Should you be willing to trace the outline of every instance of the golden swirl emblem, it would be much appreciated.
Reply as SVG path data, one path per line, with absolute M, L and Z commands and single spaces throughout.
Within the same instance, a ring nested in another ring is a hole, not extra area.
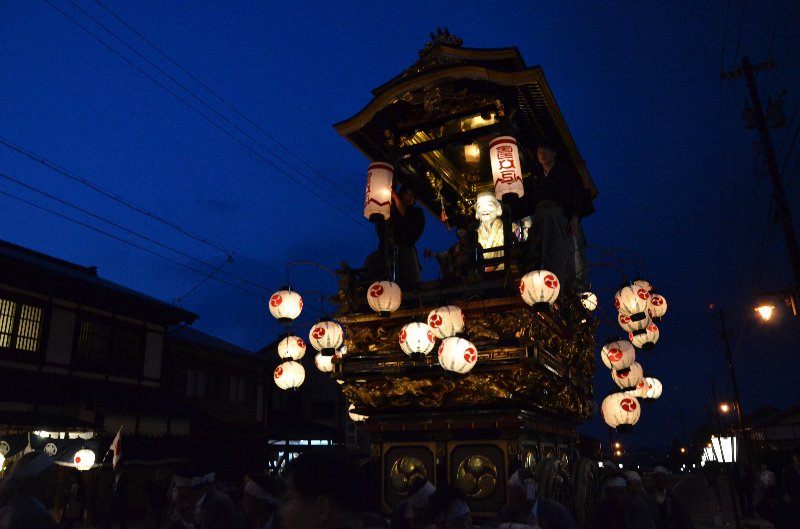
M 467 496 L 476 499 L 481 499 L 490 496 L 495 490 L 497 486 L 497 478 L 498 474 L 496 466 L 489 458 L 479 455 L 474 455 L 461 461 L 458 466 L 456 476 L 456 485 L 463 490 Z
M 427 469 L 422 461 L 414 457 L 403 457 L 394 461 L 390 474 L 390 480 L 392 488 L 398 495 L 404 496 L 408 494 L 411 484 L 420 479 L 427 479 Z

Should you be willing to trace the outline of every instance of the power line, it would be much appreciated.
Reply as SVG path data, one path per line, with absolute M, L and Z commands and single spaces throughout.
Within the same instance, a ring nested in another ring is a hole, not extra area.
M 42 0 L 55 10 L 100 43 L 115 55 L 139 72 L 213 126 L 274 169 L 338 210 L 361 228 L 366 228 L 359 218 L 352 215 L 351 211 L 339 202 L 332 199 L 322 191 L 318 191 L 309 187 L 275 163 L 237 137 L 165 85 L 115 49 L 101 38 L 71 16 L 56 6 L 49 0 Z
M 206 245 L 230 255 L 231 251 L 220 245 L 213 243 L 202 237 L 194 234 L 184 229 L 175 223 L 150 211 L 138 206 L 116 194 L 106 190 L 94 183 L 84 178 L 74 175 L 66 170 L 47 160 L 6 139 L 0 137 L 0 144 L 27 157 L 64 176 L 91 189 L 96 192 L 121 204 L 128 208 L 170 227 L 182 234 Z
M 338 186 L 337 184 L 292 151 L 272 135 L 265 130 L 254 121 L 235 107 L 225 98 L 206 84 L 200 79 L 187 70 L 159 47 L 147 38 L 99 0 L 95 0 L 96 3 L 133 33 L 140 39 L 147 44 L 184 74 L 202 87 L 209 93 L 215 97 L 233 112 L 264 135 L 268 139 L 280 147 L 289 154 L 295 157 L 306 167 L 343 193 L 347 194 L 347 191 Z
M 0 177 L 64 205 L 110 225 L 127 233 L 135 236 L 207 267 L 214 269 L 218 268 L 211 264 L 166 244 L 160 242 L 148 236 L 113 221 L 68 201 L 55 196 L 4 173 L 0 172 Z M 251 286 L 265 290 L 267 292 L 271 292 L 270 288 L 253 282 L 249 280 L 228 272 L 224 272 L 225 274 Z M 230 253 L 223 264 L 232 263 L 234 254 Z M 220 270 L 216 269 L 215 273 Z
M 742 9 L 742 13 L 740 17 L 739 26 L 736 45 L 735 53 L 733 62 L 734 66 L 737 63 L 740 49 L 741 38 L 744 20 L 745 20 L 745 16 L 747 5 L 747 0 L 744 0 Z
M 6 191 L 0 190 L 0 194 L 26 204 L 37 209 L 41 210 L 73 223 L 101 234 L 150 254 L 204 276 L 209 275 L 205 272 L 197 269 L 185 263 L 180 262 L 165 255 L 98 228 L 90 225 L 41 205 L 35 203 Z M 214 280 L 244 292 L 258 297 L 263 299 L 263 293 L 258 293 L 214 276 Z

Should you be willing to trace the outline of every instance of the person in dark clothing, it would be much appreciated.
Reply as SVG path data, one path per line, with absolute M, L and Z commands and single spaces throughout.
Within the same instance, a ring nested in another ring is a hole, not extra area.
M 737 478 L 735 482 L 738 495 L 740 509 L 744 517 L 749 518 L 754 518 L 754 501 L 756 478 L 751 465 L 747 464 L 741 473 L 734 469 L 735 477 Z
M 577 525 L 571 513 L 562 505 L 555 501 L 539 497 L 537 484 L 533 476 L 527 470 L 521 469 L 512 475 L 508 482 L 507 487 L 508 502 L 499 512 L 491 525 L 499 529 L 507 529 L 514 526 L 521 525 L 543 529 L 577 529 Z
M 421 269 L 415 245 L 423 233 L 425 225 L 425 220 L 423 210 L 415 205 L 416 195 L 410 187 L 402 186 L 397 193 L 392 192 L 392 202 L 391 221 L 396 251 L 395 259 L 397 276 L 397 283 L 403 288 L 413 288 L 419 282 Z
M 667 481 L 669 472 L 665 467 L 657 466 L 653 472 L 654 489 L 651 497 L 652 501 L 650 505 L 652 510 L 652 514 L 656 529 L 693 529 L 693 525 L 680 500 L 671 489 L 667 487 Z
M 586 245 L 580 220 L 593 212 L 590 192 L 584 186 L 580 177 L 557 163 L 557 153 L 552 145 L 543 143 L 537 147 L 537 157 L 542 169 L 541 174 L 534 174 L 525 180 L 525 191 L 516 217 L 533 216 L 532 225 L 528 231 L 526 259 L 531 266 L 544 268 L 556 274 L 564 285 L 576 292 L 581 292 L 589 287 L 586 279 L 587 265 L 585 249 Z
M 85 503 L 85 489 L 79 475 L 71 475 L 70 482 L 66 503 L 62 509 L 59 523 L 63 528 L 68 529 L 78 526 L 83 522 Z
M 624 477 L 612 474 L 606 477 L 602 485 L 603 497 L 595 508 L 590 525 L 591 529 L 653 529 L 654 525 L 647 504 L 644 500 L 631 496 L 628 492 L 627 483 Z
M 789 509 L 789 503 L 783 496 L 782 492 L 777 485 L 769 485 L 764 492 L 764 496 L 758 503 L 755 508 L 756 513 L 763 518 L 773 524 L 776 529 L 784 529 L 780 524 L 788 517 Z
M 0 527 L 7 529 L 57 529 L 58 525 L 48 513 L 47 508 L 52 506 L 55 493 L 55 467 L 52 458 L 45 453 L 33 451 L 26 454 L 16 462 L 10 476 L 5 479 L 0 496 Z
M 197 529 L 215 529 L 230 528 L 237 529 L 240 524 L 238 513 L 232 501 L 224 494 L 216 490 L 214 486 L 215 473 L 206 473 L 199 464 L 186 463 L 176 468 L 171 489 L 172 502 L 171 506 L 172 514 L 169 524 L 169 528 L 180 529 L 186 528 Z

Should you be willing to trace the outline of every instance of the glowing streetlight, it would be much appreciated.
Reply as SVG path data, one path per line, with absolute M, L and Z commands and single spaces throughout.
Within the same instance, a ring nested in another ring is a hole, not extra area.
M 772 317 L 775 306 L 771 305 L 764 304 L 760 305 L 754 309 L 760 316 L 764 321 L 769 321 Z
M 719 408 L 722 413 L 728 413 L 730 410 L 730 405 L 724 403 L 722 404 L 721 404 Z
M 679 449 L 681 454 L 685 454 L 686 452 L 686 448 L 684 447 L 680 447 L 680 449 Z

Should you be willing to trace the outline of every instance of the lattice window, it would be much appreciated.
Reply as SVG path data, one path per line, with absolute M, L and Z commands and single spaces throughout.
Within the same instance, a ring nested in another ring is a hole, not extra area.
M 81 359 L 95 363 L 104 363 L 108 357 L 111 348 L 112 338 L 112 328 L 109 322 L 93 318 L 90 319 L 86 318 L 80 322 L 78 341 L 77 354 Z
M 38 352 L 40 348 L 41 339 L 40 335 L 42 322 L 42 308 L 35 306 L 0 298 L 0 347 L 9 348 L 25 351 Z

